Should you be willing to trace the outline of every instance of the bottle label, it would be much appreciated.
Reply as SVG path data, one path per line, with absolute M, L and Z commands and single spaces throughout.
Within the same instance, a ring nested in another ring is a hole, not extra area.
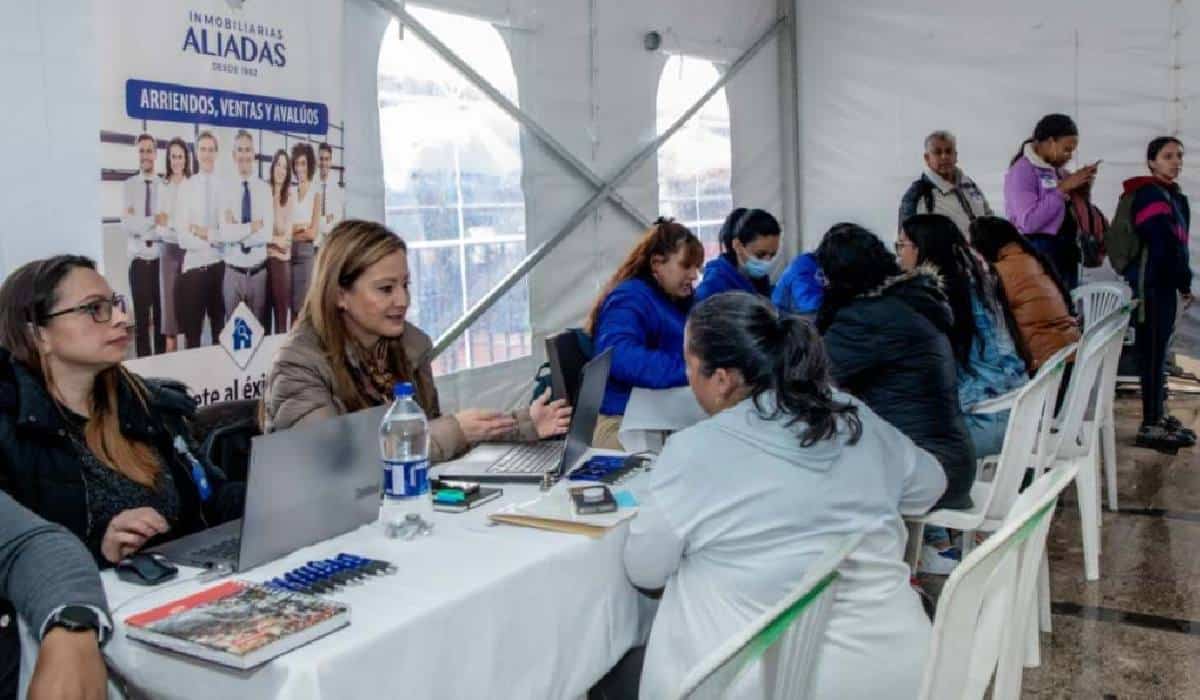
M 429 463 L 427 459 L 418 460 L 383 460 L 383 490 L 385 497 L 398 498 L 409 498 L 428 494 L 430 489 L 428 477 L 428 471 Z

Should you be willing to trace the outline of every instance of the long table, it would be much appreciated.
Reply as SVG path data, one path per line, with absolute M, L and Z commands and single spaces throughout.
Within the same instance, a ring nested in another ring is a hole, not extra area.
M 393 562 L 400 571 L 333 594 L 352 608 L 350 626 L 248 672 L 235 671 L 125 639 L 122 621 L 130 615 L 216 584 L 191 580 L 152 590 L 122 582 L 110 571 L 102 574 L 118 630 L 105 651 L 116 668 L 140 691 L 157 698 L 282 698 L 297 699 L 376 697 L 431 698 L 578 698 L 634 645 L 644 641 L 651 609 L 626 579 L 621 558 L 629 523 L 618 526 L 599 539 L 488 523 L 486 514 L 505 504 L 538 497 L 537 487 L 506 485 L 503 498 L 463 514 L 435 514 L 435 534 L 409 541 L 389 540 L 377 525 L 369 525 L 236 576 L 238 580 L 265 581 L 307 561 L 347 552 Z M 199 573 L 197 569 L 181 569 L 180 582 Z

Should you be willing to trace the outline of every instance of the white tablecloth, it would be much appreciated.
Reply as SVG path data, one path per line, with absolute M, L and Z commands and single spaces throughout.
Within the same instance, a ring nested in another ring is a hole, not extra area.
M 663 390 L 653 390 L 634 387 L 617 435 L 622 447 L 631 452 L 653 451 L 660 452 L 666 437 L 671 433 L 687 428 L 708 417 L 699 404 L 690 386 Z
M 598 539 L 509 526 L 488 526 L 485 514 L 504 504 L 537 497 L 536 487 L 506 485 L 504 497 L 465 514 L 435 514 L 435 535 L 408 541 L 388 540 L 376 526 L 368 526 L 234 577 L 255 582 L 268 579 L 305 562 L 347 552 L 393 562 L 400 570 L 394 575 L 369 579 L 364 585 L 344 589 L 334 597 L 350 605 L 352 625 L 248 672 L 239 672 L 167 652 L 124 638 L 121 621 L 138 612 L 215 584 L 191 581 L 152 590 L 120 582 L 110 570 L 103 577 L 119 629 L 105 651 L 114 663 L 141 691 L 163 698 L 285 698 L 299 700 L 322 698 L 574 698 L 583 695 L 631 646 L 644 640 L 648 607 L 624 576 L 621 556 L 628 526 L 627 522 Z M 182 569 L 181 579 L 198 571 Z

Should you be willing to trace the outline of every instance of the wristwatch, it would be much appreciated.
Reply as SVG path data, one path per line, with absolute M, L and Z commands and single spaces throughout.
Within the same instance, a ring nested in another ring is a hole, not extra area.
M 110 633 L 109 626 L 99 613 L 91 607 L 76 605 L 66 605 L 53 612 L 47 620 L 44 627 L 44 633 L 55 627 L 62 627 L 72 632 L 95 631 L 100 647 L 104 646 L 108 640 Z

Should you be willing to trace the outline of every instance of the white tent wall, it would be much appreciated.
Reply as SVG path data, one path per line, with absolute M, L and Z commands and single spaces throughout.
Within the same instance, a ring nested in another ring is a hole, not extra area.
M 655 138 L 658 84 L 667 55 L 642 48 L 645 32 L 656 30 L 664 34 L 664 49 L 727 64 L 737 59 L 776 18 L 776 0 L 736 3 L 644 3 L 631 0 L 531 0 L 524 2 L 445 0 L 419 6 L 468 15 L 495 23 L 506 42 L 517 78 L 519 107 L 602 178 L 609 178 Z M 531 377 L 544 356 L 542 337 L 581 323 L 600 289 L 641 231 L 611 203 L 604 203 L 530 273 L 533 357 L 458 373 L 438 379 L 445 411 L 466 405 L 512 406 L 527 400 Z M 733 200 L 782 213 L 782 202 L 777 50 L 773 41 L 728 84 L 733 155 Z M 521 131 L 528 250 L 555 235 L 572 213 L 589 198 L 594 190 L 528 133 Z M 652 157 L 619 188 L 619 193 L 650 218 L 658 215 L 657 157 Z M 362 77 L 377 58 L 378 42 L 360 37 L 346 41 L 347 50 L 359 54 L 347 61 L 347 84 Z M 368 0 L 347 0 L 347 32 L 361 14 L 372 38 L 389 19 Z M 364 150 L 378 153 L 377 121 L 359 128 L 348 122 Z M 347 92 L 347 106 L 360 101 Z M 453 48 L 452 37 L 440 37 Z M 377 206 L 382 209 L 382 188 Z
M 1111 0 L 1086 0 L 937 3 L 927 0 L 868 0 L 850 3 L 797 0 L 801 132 L 803 238 L 806 248 L 814 247 L 831 224 L 844 220 L 862 223 L 890 242 L 896 234 L 898 201 L 908 184 L 920 174 L 923 138 L 934 129 L 948 129 L 957 134 L 960 163 L 984 190 L 994 209 L 1003 215 L 1003 177 L 1012 156 L 1043 114 L 1062 111 L 1075 117 L 1082 132 L 1077 164 L 1104 159 L 1094 191 L 1095 203 L 1111 216 L 1124 178 L 1143 174 L 1146 142 L 1158 135 L 1176 133 L 1187 144 L 1200 145 L 1200 122 L 1190 108 L 1197 98 L 1196 78 L 1200 48 L 1195 40 L 1200 1 L 1150 0 L 1134 3 Z M 1200 311 L 1193 309 L 1180 337 L 1179 349 L 1196 354 Z M 1185 168 L 1182 186 L 1186 192 L 1200 192 L 1200 170 Z M 1200 269 L 1200 237 L 1192 235 L 1193 268 Z
M 0 149 L 9 165 L 0 170 L 0 205 L 5 213 L 0 239 L 0 273 L 5 273 L 30 260 L 66 251 L 101 259 L 100 198 L 97 177 L 100 147 L 97 137 L 100 126 L 98 85 L 93 72 L 92 3 L 85 0 L 6 0 L 2 7 L 3 19 L 0 23 L 0 82 L 4 95 Z

